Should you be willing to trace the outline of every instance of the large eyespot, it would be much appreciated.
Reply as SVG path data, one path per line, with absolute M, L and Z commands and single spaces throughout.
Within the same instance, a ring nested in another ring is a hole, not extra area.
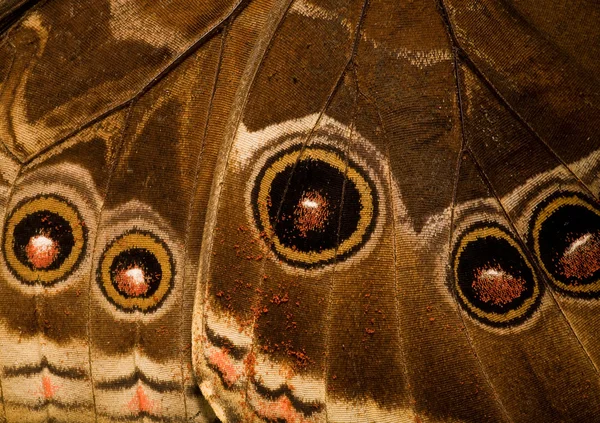
M 289 264 L 304 267 L 312 267 L 322 265 L 346 258 L 362 247 L 370 238 L 377 218 L 378 208 L 374 185 L 366 173 L 352 161 L 343 159 L 344 154 L 329 146 L 315 145 L 301 150 L 301 146 L 295 146 L 279 153 L 267 161 L 258 175 L 251 195 L 256 223 L 260 230 L 270 237 L 271 248 L 278 257 Z
M 507 231 L 499 226 L 486 225 L 471 228 L 460 239 L 454 252 L 454 290 L 460 303 L 472 317 L 484 323 L 494 326 L 508 326 L 521 322 L 531 315 L 541 300 L 541 287 L 534 271 L 519 245 Z
M 111 243 L 105 250 L 101 258 L 98 273 L 98 282 L 102 291 L 111 303 L 121 310 L 127 312 L 138 310 L 144 312 L 150 312 L 156 310 L 166 298 L 173 285 L 174 269 L 173 259 L 166 244 L 157 237 L 148 232 L 132 231 L 122 235 Z
M 576 296 L 585 297 L 594 297 L 600 294 L 600 209 L 580 194 L 561 194 L 548 199 L 540 205 L 533 219 L 532 239 L 535 253 L 553 285 L 562 292 Z
M 8 218 L 3 237 L 3 253 L 9 268 L 15 277 L 23 283 L 31 285 L 39 283 L 47 287 L 65 279 L 78 266 L 85 251 L 87 239 L 87 230 L 76 208 L 66 200 L 56 196 L 46 195 L 27 199 L 19 203 Z

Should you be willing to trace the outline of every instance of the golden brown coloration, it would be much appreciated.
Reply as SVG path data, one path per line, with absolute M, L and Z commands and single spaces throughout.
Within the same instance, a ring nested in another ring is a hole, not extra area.
M 594 0 L 419 0 L 95 0 L 92 6 L 73 0 L 4 0 L 0 10 L 0 422 L 87 422 L 154 421 L 330 423 L 596 421 L 600 412 L 600 203 L 600 30 L 600 6 Z

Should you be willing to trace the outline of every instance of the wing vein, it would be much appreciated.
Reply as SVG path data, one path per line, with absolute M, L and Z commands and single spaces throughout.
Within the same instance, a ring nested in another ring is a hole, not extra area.
M 198 268 L 197 280 L 204 281 L 204 287 L 197 289 L 194 302 L 194 315 L 199 313 L 202 317 L 200 326 L 197 322 L 193 323 L 193 337 L 199 339 L 205 339 L 205 332 L 207 316 L 207 302 L 210 286 L 207 278 L 210 273 L 211 255 L 206 252 L 212 250 L 216 229 L 217 213 L 218 209 L 217 205 L 221 197 L 225 174 L 229 161 L 237 129 L 242 119 L 242 113 L 247 103 L 250 92 L 256 77 L 263 65 L 266 56 L 293 0 L 282 0 L 278 7 L 273 7 L 270 13 L 271 26 L 264 30 L 263 42 L 258 42 L 248 60 L 248 64 L 241 78 L 239 87 L 235 96 L 234 104 L 223 133 L 223 143 L 221 147 L 219 157 L 215 166 L 214 176 L 211 186 L 209 201 L 213 206 L 208 208 L 205 219 L 204 232 L 202 238 L 201 251 L 205 251 L 201 256 Z M 209 114 L 205 130 L 208 131 L 211 115 Z M 196 365 L 196 353 L 194 353 L 194 368 Z M 244 393 L 248 388 L 248 383 L 245 384 Z M 220 66 L 223 55 L 219 59 Z
M 452 242 L 454 227 L 455 210 L 458 187 L 460 173 L 464 156 L 467 146 L 464 128 L 464 114 L 462 94 L 460 88 L 458 65 L 457 50 L 453 46 L 453 54 L 454 72 L 456 88 L 457 102 L 459 110 L 461 141 L 461 150 L 457 158 L 454 185 L 453 183 L 452 201 L 450 209 L 450 221 L 448 239 L 448 258 L 452 253 Z M 476 360 L 483 376 L 486 382 L 490 388 L 501 411 L 508 421 L 513 421 L 509 415 L 481 360 L 477 354 L 475 354 Z M 465 330 L 466 338 L 472 351 L 475 352 L 475 348 L 470 334 L 468 330 L 462 313 L 459 306 L 455 300 L 455 309 Z
M 187 255 L 189 245 L 192 222 L 193 209 L 197 194 L 197 188 L 199 184 L 200 169 L 203 157 L 204 150 L 208 133 L 208 123 L 213 110 L 213 105 L 216 94 L 219 76 L 223 60 L 226 42 L 230 24 L 224 29 L 222 36 L 220 50 L 213 83 L 213 86 L 207 112 L 205 124 L 203 130 L 201 146 L 196 162 L 194 176 L 194 181 L 192 187 L 192 197 L 189 203 L 188 210 L 188 217 L 186 225 L 184 245 L 184 251 Z M 187 401 L 185 394 L 185 361 L 182 353 L 180 360 L 182 381 L 182 386 L 185 411 L 185 415 L 188 416 Z M 180 335 L 184 333 L 183 329 L 184 303 L 182 299 L 180 308 L 182 318 L 180 322 Z M 182 282 L 182 295 L 185 295 L 185 283 L 187 279 L 186 271 L 188 267 L 184 267 Z M 180 342 L 181 347 L 180 350 L 185 351 L 189 350 L 185 347 L 186 341 L 182 335 Z
M 136 101 L 164 78 L 203 45 L 219 33 L 232 21 L 238 16 L 251 0 L 240 0 L 230 13 L 220 22 L 208 30 L 188 48 L 176 57 L 135 94 L 130 98 L 101 113 L 59 139 L 56 142 L 41 149 L 34 155 L 26 159 L 23 163 L 28 164 L 36 158 L 66 141 L 82 131 L 92 126 L 115 112 L 128 107 Z
M 567 170 L 593 198 L 600 200 L 599 196 L 594 194 L 588 186 L 581 179 L 543 138 L 511 104 L 506 99 L 480 68 L 474 62 L 469 56 L 467 52 L 462 48 L 456 36 L 445 5 L 443 0 L 436 0 L 439 10 L 455 49 L 455 63 L 459 57 L 484 84 L 490 91 L 507 109 L 533 136 L 558 162 L 564 166 Z
M 14 195 L 16 185 L 16 181 L 19 179 L 25 167 L 22 164 L 14 179 L 7 197 L 6 201 L 6 205 L 10 204 Z M 2 378 L 4 375 L 4 367 L 0 371 L 0 393 L 1 397 L 0 397 L 2 404 L 2 409 L 4 417 L 3 422 L 7 421 L 6 406 L 4 396 L 3 397 L 4 392 L 2 388 Z M 3 222 L 6 222 L 9 214 L 8 206 L 4 212 Z M 19 163 L 19 161 L 16 162 Z
M 382 130 L 383 136 L 386 141 L 386 158 L 388 161 L 388 170 L 387 175 L 390 194 L 389 196 L 390 202 L 392 230 L 393 237 L 392 242 L 392 248 L 394 267 L 394 284 L 396 293 L 395 302 L 398 340 L 400 344 L 400 353 L 402 360 L 402 370 L 408 384 L 408 390 L 409 402 L 414 405 L 415 401 L 414 394 L 410 381 L 406 356 L 403 347 L 402 326 L 400 317 L 400 310 L 399 297 L 400 295 L 398 269 L 398 253 L 397 248 L 398 230 L 397 226 L 395 202 L 393 196 L 393 178 L 390 160 L 390 139 L 381 112 L 380 108 L 376 100 L 360 89 L 357 77 L 357 89 L 364 98 L 374 106 L 377 117 Z M 422 420 L 415 407 L 414 411 L 416 421 Z
M 98 412 L 96 402 L 95 384 L 94 384 L 92 360 L 93 360 L 91 335 L 92 303 L 92 284 L 94 280 L 94 266 L 91 266 L 88 281 L 89 281 L 88 288 L 87 332 L 88 342 L 88 352 L 89 372 L 94 410 L 95 422 L 98 423 Z M 125 135 L 132 112 L 133 106 L 130 104 L 124 118 L 123 125 L 120 136 L 120 143 L 116 150 L 115 158 L 120 156 L 125 144 Z M 109 187 L 114 173 L 117 167 L 118 161 L 115 159 L 107 173 L 105 188 Z M 105 209 L 106 199 L 105 193 L 98 211 L 98 230 L 101 223 L 101 218 Z M 91 246 L 92 262 L 93 264 L 97 245 L 98 236 L 100 231 L 96 230 L 96 235 Z M 138 327 L 136 327 L 136 338 L 137 336 Z

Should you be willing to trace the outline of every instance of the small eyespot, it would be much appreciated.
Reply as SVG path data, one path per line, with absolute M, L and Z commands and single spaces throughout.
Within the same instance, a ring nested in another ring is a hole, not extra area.
M 562 292 L 571 295 L 581 297 L 597 297 L 600 292 L 600 209 L 582 195 L 573 193 L 562 193 L 549 199 L 539 205 L 532 221 L 533 227 L 531 232 L 534 251 L 541 265 L 553 286 Z
M 345 259 L 360 249 L 370 239 L 378 214 L 378 206 L 374 185 L 366 173 L 355 162 L 343 160 L 344 154 L 332 147 L 315 145 L 302 150 L 299 145 L 280 152 L 266 162 L 258 175 L 251 195 L 256 223 L 260 232 L 266 234 L 273 252 L 282 260 L 295 266 L 311 268 Z
M 21 282 L 28 285 L 39 284 L 50 286 L 66 278 L 73 272 L 80 262 L 85 252 L 87 240 L 87 230 L 76 208 L 66 200 L 57 196 L 47 195 L 27 199 L 19 203 L 8 218 L 4 233 L 3 247 L 4 257 L 13 275 Z
M 453 265 L 454 275 L 453 289 L 462 307 L 474 318 L 488 325 L 503 327 L 509 326 L 522 322 L 531 315 L 541 300 L 541 288 L 534 270 L 519 245 L 505 228 L 489 224 L 473 227 L 460 238 L 454 253 L 454 261 Z
M 157 309 L 166 298 L 173 285 L 174 269 L 173 258 L 166 244 L 153 234 L 141 231 L 131 231 L 122 235 L 111 243 L 105 250 L 101 258 L 98 273 L 98 283 L 103 293 L 112 304 L 122 311 L 131 312 L 138 310 L 142 312 L 151 312 Z

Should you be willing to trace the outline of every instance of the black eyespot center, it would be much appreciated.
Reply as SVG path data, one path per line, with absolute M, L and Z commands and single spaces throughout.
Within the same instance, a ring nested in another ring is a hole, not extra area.
M 49 263 L 42 268 L 48 270 L 53 270 L 59 268 L 70 254 L 75 242 L 71 225 L 61 215 L 46 210 L 42 210 L 26 215 L 15 227 L 14 232 L 14 243 L 13 245 L 14 253 L 21 263 L 33 270 L 41 267 L 36 265 L 32 257 L 31 247 L 32 241 L 41 237 L 45 238 L 47 242 L 55 244 L 56 257 L 50 261 L 51 257 L 48 259 Z M 45 250 L 52 249 L 51 244 Z
M 173 257 L 166 243 L 153 233 L 139 230 L 132 230 L 122 234 L 111 242 L 105 249 L 100 260 L 98 270 L 98 284 L 108 301 L 119 310 L 129 313 L 137 311 L 148 313 L 158 310 L 166 299 L 173 288 L 175 270 Z
M 268 208 L 269 214 L 269 221 L 278 237 L 285 246 L 306 252 L 335 248 L 338 242 L 348 239 L 357 228 L 360 216 L 357 212 L 361 209 L 359 194 L 353 182 L 349 181 L 344 185 L 345 175 L 338 169 L 324 162 L 313 160 L 301 160 L 296 167 L 288 166 L 275 177 L 271 185 L 271 204 Z M 343 210 L 335 199 L 340 197 L 344 190 Z M 347 218 L 340 222 L 341 214 Z
M 131 248 L 121 252 L 114 258 L 110 267 L 110 274 L 112 283 L 115 289 L 128 298 L 138 297 L 141 298 L 151 298 L 159 288 L 162 277 L 162 269 L 158 260 L 154 254 L 146 249 L 142 248 Z
M 296 146 L 280 152 L 269 159 L 258 174 L 252 192 L 252 199 L 256 224 L 260 232 L 268 234 L 271 248 L 280 259 L 295 266 L 309 268 L 320 266 L 347 258 L 361 248 L 371 237 L 379 211 L 375 185 L 367 173 L 353 161 L 345 158 L 345 154 L 330 146 L 316 144 L 304 149 Z
M 513 326 L 524 321 L 532 315 L 540 301 L 542 290 L 534 270 L 524 254 L 520 246 L 508 230 L 497 224 L 486 223 L 471 227 L 461 237 L 454 252 L 454 285 L 453 290 L 463 308 L 474 318 L 488 325 L 499 327 Z
M 27 285 L 38 284 L 49 286 L 66 279 L 78 266 L 84 256 L 87 242 L 87 228 L 75 206 L 64 198 L 52 195 L 40 195 L 22 201 L 14 208 L 7 221 L 4 232 L 3 251 L 4 257 L 11 272 L 19 281 Z
M 579 193 L 557 192 L 538 205 L 532 218 L 531 243 L 541 266 L 547 275 L 549 281 L 556 290 L 568 295 L 584 298 L 594 298 L 600 295 L 600 210 L 594 201 Z

